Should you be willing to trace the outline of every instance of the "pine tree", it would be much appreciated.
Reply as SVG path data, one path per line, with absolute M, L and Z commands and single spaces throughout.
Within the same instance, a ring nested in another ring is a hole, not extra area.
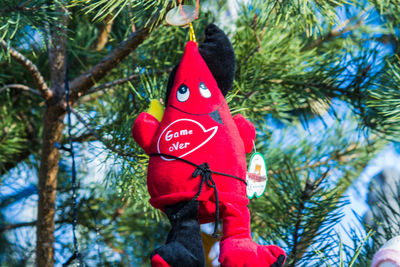
M 49 266 L 66 263 L 74 251 L 71 235 L 72 205 L 70 153 L 55 147 L 56 142 L 67 147 L 65 82 L 67 65 L 73 120 L 72 132 L 78 164 L 78 240 L 83 262 L 89 266 L 148 266 L 151 251 L 164 242 L 169 227 L 165 216 L 149 205 L 146 184 L 147 157 L 131 138 L 130 130 L 137 115 L 148 107 L 150 100 L 163 98 L 169 74 L 179 60 L 188 37 L 187 30 L 166 25 L 163 19 L 169 9 L 177 5 L 177 1 L 94 0 L 16 1 L 0 0 L 0 180 L 7 188 L 29 172 L 34 182 L 0 198 L 1 213 L 0 218 L 0 265 L 5 266 Z M 353 262 L 365 267 L 379 245 L 373 236 L 362 249 L 356 250 L 363 241 L 354 237 L 357 246 L 343 248 L 333 229 L 342 219 L 341 209 L 348 204 L 344 194 L 370 160 L 387 144 L 399 139 L 400 93 L 399 38 L 400 6 L 398 1 L 273 1 L 254 0 L 239 4 L 238 11 L 233 13 L 231 1 L 201 1 L 201 14 L 194 24 L 197 37 L 201 43 L 206 25 L 214 21 L 227 32 L 235 49 L 237 64 L 234 88 L 227 98 L 232 114 L 242 113 L 255 124 L 257 130 L 256 149 L 266 157 L 268 169 L 268 188 L 261 198 L 251 200 L 253 238 L 258 242 L 280 244 L 288 254 L 287 266 L 310 266 L 325 264 L 349 266 Z M 5 214 L 16 202 L 36 196 L 37 221 L 10 222 Z M 89 159 L 101 158 L 105 179 L 99 183 L 89 181 L 93 175 Z M 27 236 L 34 234 L 37 241 L 21 241 Z M 204 233 L 205 244 L 215 243 Z M 359 229 L 364 239 L 370 229 Z

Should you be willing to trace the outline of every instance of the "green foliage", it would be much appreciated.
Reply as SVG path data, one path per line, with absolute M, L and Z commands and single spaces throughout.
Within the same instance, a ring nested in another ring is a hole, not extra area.
M 306 266 L 322 264 L 365 266 L 380 243 L 373 237 L 363 242 L 370 229 L 354 237 L 355 246 L 342 245 L 333 229 L 341 220 L 343 207 L 349 203 L 343 196 L 372 157 L 391 139 L 398 139 L 400 67 L 394 53 L 382 54 L 370 42 L 388 45 L 378 35 L 389 36 L 394 33 L 399 14 L 395 1 L 372 1 L 368 4 L 342 1 L 254 1 L 241 5 L 238 17 L 220 16 L 229 12 L 227 1 L 202 1 L 200 17 L 194 24 L 198 41 L 204 38 L 204 27 L 214 21 L 228 33 L 236 52 L 237 68 L 233 91 L 226 97 L 233 114 L 242 113 L 257 126 L 257 150 L 266 156 L 269 173 L 268 189 L 263 197 L 251 201 L 252 225 L 255 241 L 282 245 L 289 254 L 288 266 Z M 136 30 L 150 23 L 153 30 L 143 43 L 75 104 L 74 108 L 89 127 L 85 126 L 77 117 L 73 117 L 73 138 L 78 143 L 79 181 L 78 229 L 80 246 L 88 266 L 148 266 L 150 252 L 165 240 L 168 224 L 165 217 L 149 205 L 146 184 L 147 157 L 131 137 L 130 129 L 137 116 L 146 110 L 151 99 L 163 99 L 170 70 L 178 63 L 189 35 L 186 29 L 168 26 L 161 22 L 170 1 L 98 0 L 80 0 L 49 3 L 48 1 L 1 1 L 0 34 L 14 47 L 35 63 L 45 79 L 50 80 L 46 46 L 47 34 L 46 27 L 52 27 L 61 14 L 56 12 L 59 3 L 69 7 L 68 56 L 71 81 L 90 69 Z M 10 88 L 0 93 L 0 162 L 20 162 L 19 153 L 37 156 L 41 127 L 41 115 L 45 106 L 39 97 Z M 69 153 L 63 153 L 60 167 L 57 206 L 57 262 L 62 263 L 73 251 L 68 223 L 72 221 Z M 35 88 L 35 84 L 25 68 L 0 52 L 0 85 L 19 83 Z M 101 184 L 86 182 L 94 176 L 87 167 L 94 158 L 101 161 L 99 168 L 105 177 Z M 106 23 L 112 24 L 103 49 L 94 49 Z M 1 235 L 0 253 L 4 254 L 14 247 L 9 236 Z M 32 261 L 32 257 L 24 255 L 22 250 L 6 258 L 15 262 Z M 373 16 L 376 11 L 382 20 L 379 27 L 365 17 Z M 122 79 L 130 80 L 111 87 L 106 83 Z M 338 14 L 349 19 L 342 25 Z M 392 35 L 391 44 L 400 45 Z
M 107 266 L 141 266 L 144 262 L 148 265 L 151 251 L 162 244 L 168 229 L 168 225 L 160 221 L 161 212 L 142 205 L 147 202 L 118 197 L 114 190 L 105 190 L 103 185 L 99 186 L 92 186 L 87 192 L 87 197 L 80 198 L 78 215 L 79 221 L 80 245 L 81 252 L 86 255 L 85 260 L 86 264 L 93 266 L 100 264 Z M 72 213 L 70 205 L 71 199 L 58 208 L 66 210 L 63 214 L 63 219 L 70 221 L 72 217 Z M 72 247 L 69 241 L 65 245 L 64 253 L 68 254 Z M 115 256 L 119 254 L 124 258 L 118 260 Z
M 373 155 L 372 151 L 377 151 L 383 144 L 370 139 L 368 150 L 364 147 L 363 142 L 351 136 L 355 129 L 348 126 L 346 131 L 342 128 L 328 129 L 322 132 L 304 138 L 304 132 L 297 130 L 298 134 L 294 135 L 292 130 L 277 142 L 272 139 L 270 143 L 261 143 L 257 149 L 265 155 L 269 172 L 268 188 L 265 193 L 265 198 L 251 200 L 252 227 L 256 237 L 260 237 L 264 240 L 274 240 L 279 241 L 289 254 L 288 266 L 309 266 L 311 262 L 320 260 L 320 253 L 330 258 L 334 257 L 328 252 L 337 248 L 338 241 L 327 241 L 328 237 L 335 236 L 334 226 L 341 222 L 341 209 L 349 203 L 342 197 L 344 193 L 358 176 Z M 351 158 L 353 163 L 348 164 Z M 296 143 L 290 140 L 297 140 Z
M 35 30 L 43 34 L 46 32 L 46 28 L 55 24 L 58 18 L 62 13 L 56 11 L 56 7 L 60 4 L 60 1 L 49 1 L 41 0 L 27 1 L 17 0 L 13 1 L 3 0 L 0 3 L 0 40 L 6 39 L 6 40 L 15 38 L 23 42 L 30 37 L 32 30 Z
M 385 23 L 385 26 L 390 30 L 393 35 L 392 37 L 397 38 L 398 40 L 398 35 L 395 34 L 396 29 L 398 26 L 400 22 L 400 8 L 398 0 L 372 0 L 371 2 L 376 8 Z
M 151 29 L 157 24 L 161 22 L 166 13 L 167 9 L 170 4 L 170 1 L 158 0 L 148 1 L 126 0 L 117 0 L 113 1 L 105 0 L 73 0 L 72 3 L 74 5 L 83 6 L 83 11 L 87 14 L 93 14 L 93 21 L 100 21 L 105 19 L 108 17 L 116 17 L 122 13 L 128 11 L 134 16 L 131 18 L 131 22 L 141 26 L 151 24 Z
M 353 4 L 352 1 L 339 0 L 337 1 L 333 0 L 323 1 L 308 1 L 308 0 L 292 1 L 288 0 L 284 1 L 262 1 L 259 0 L 251 2 L 251 12 L 256 11 L 258 16 L 266 16 L 271 23 L 269 27 L 282 26 L 293 33 L 296 32 L 292 25 L 297 25 L 302 33 L 315 38 L 324 34 L 326 25 L 330 27 L 338 23 L 339 19 L 337 15 L 336 8 L 340 7 L 346 4 Z
M 1 119 L 0 127 L 2 131 L 0 138 L 0 149 L 3 153 L 0 156 L 0 162 L 5 162 L 12 159 L 13 155 L 19 152 L 23 146 L 24 138 L 24 134 L 23 129 L 21 124 L 15 123 L 16 115 L 12 110 L 10 105 L 5 105 L 1 107 L 0 114 Z
M 385 69 L 385 73 L 381 76 L 381 80 L 369 91 L 371 97 L 367 104 L 370 109 L 372 114 L 367 118 L 373 126 L 372 127 L 381 133 L 386 134 L 386 138 L 397 140 L 399 140 L 400 120 L 400 65 L 397 58 L 395 63 L 388 63 Z
M 8 169 L 23 160 L 32 153 L 35 153 L 38 146 L 38 135 L 41 129 L 40 124 L 33 126 L 40 121 L 40 113 L 41 109 L 37 104 L 39 97 L 28 95 L 24 92 L 9 90 L 11 91 L 3 91 L 0 95 L 0 149 L 0 174 L 7 173 Z M 20 156 L 27 148 L 28 145 L 28 150 L 25 156 Z M 33 109 L 26 109 L 27 106 L 31 106 Z
M 372 240 L 366 244 L 365 248 L 361 251 L 361 255 L 357 260 L 357 266 L 364 266 L 371 263 L 374 254 L 383 246 L 385 242 L 394 237 L 398 236 L 400 228 L 400 187 L 399 181 L 393 183 L 394 187 L 387 191 L 375 185 L 371 185 L 372 187 L 370 193 L 373 192 L 377 197 L 375 206 L 370 209 L 372 217 L 370 220 L 372 224 L 360 218 L 360 222 L 363 224 L 366 231 L 375 231 L 371 238 Z

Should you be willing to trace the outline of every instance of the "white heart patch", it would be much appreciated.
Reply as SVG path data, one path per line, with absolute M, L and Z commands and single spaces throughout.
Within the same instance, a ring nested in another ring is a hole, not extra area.
M 206 144 L 207 142 L 211 140 L 218 130 L 218 126 L 216 126 L 206 129 L 203 125 L 196 121 L 189 119 L 180 119 L 175 121 L 170 124 L 163 130 L 158 139 L 157 146 L 158 153 L 166 154 L 181 158 L 195 151 Z M 167 158 L 162 156 L 163 159 L 168 161 L 175 160 L 172 158 Z

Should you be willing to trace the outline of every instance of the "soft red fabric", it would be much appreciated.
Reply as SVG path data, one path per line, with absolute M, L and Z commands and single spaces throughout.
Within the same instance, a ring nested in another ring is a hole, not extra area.
M 181 62 L 178 68 L 165 112 L 161 122 L 157 124 L 156 119 L 149 114 L 141 113 L 135 122 L 132 131 L 133 136 L 148 154 L 155 153 L 161 153 L 175 156 L 192 162 L 198 165 L 207 162 L 211 170 L 236 176 L 245 180 L 246 174 L 246 160 L 245 153 L 252 150 L 255 137 L 255 127 L 241 115 L 236 115 L 233 119 L 226 102 L 205 62 L 198 51 L 197 44 L 193 42 L 188 42 Z M 224 235 L 221 241 L 220 261 L 222 266 L 231 267 L 238 266 L 267 267 L 274 263 L 280 255 L 284 255 L 283 250 L 275 246 L 260 246 L 253 242 L 250 235 L 250 218 L 247 206 L 246 185 L 242 182 L 230 177 L 213 174 L 212 177 L 216 184 L 220 201 L 221 217 L 223 221 L 223 231 Z M 147 177 L 148 189 L 151 197 L 150 202 L 154 207 L 162 209 L 167 205 L 171 205 L 184 201 L 190 200 L 198 193 L 201 177 L 192 178 L 195 167 L 187 163 L 168 157 L 152 156 L 149 161 Z M 204 185 L 199 198 L 199 219 L 200 223 L 215 221 L 215 202 L 213 189 Z M 177 91 L 182 84 L 191 92 L 185 97 L 179 99 Z M 205 94 L 199 87 L 202 82 L 207 87 L 210 94 Z
M 254 126 L 241 116 L 234 121 L 230 113 L 229 108 L 212 75 L 198 51 L 197 44 L 193 42 L 188 42 L 185 49 L 184 55 L 176 73 L 175 80 L 163 118 L 158 127 L 154 117 L 146 113 L 140 114 L 133 127 L 133 136 L 148 154 L 153 153 L 165 153 L 186 159 L 199 165 L 205 162 L 209 164 L 211 170 L 236 176 L 245 179 L 246 169 L 245 147 L 251 150 L 254 141 L 255 133 Z M 160 208 L 193 198 L 199 189 L 200 177 L 196 178 L 191 177 L 196 168 L 184 162 L 173 159 L 156 156 L 149 159 L 147 179 L 148 187 L 151 198 L 150 202 L 155 208 Z M 247 205 L 246 188 L 244 183 L 235 179 L 220 175 L 213 175 L 218 191 L 221 202 L 240 203 Z M 178 101 L 177 90 L 183 83 L 189 88 L 190 95 L 185 102 Z M 204 186 L 198 201 L 213 200 L 214 196 L 211 188 Z M 211 96 L 207 98 L 202 95 L 199 88 L 201 81 L 209 89 Z M 210 112 L 219 112 L 222 124 L 211 117 Z M 242 140 L 243 137 L 250 140 Z
M 146 112 L 142 112 L 138 117 L 135 122 L 132 128 L 132 135 L 136 142 L 144 149 L 147 154 L 149 154 L 151 149 L 154 136 L 158 129 L 160 125 L 159 121 L 153 116 L 150 114 Z
M 237 267 L 266 267 L 270 266 L 276 262 L 279 256 L 286 254 L 280 247 L 273 245 L 265 246 L 256 244 L 252 240 L 250 230 L 250 214 L 246 205 L 235 205 L 228 203 L 224 203 L 221 207 L 221 212 L 223 219 L 223 236 L 220 243 L 220 253 L 219 260 L 222 266 Z
M 151 266 L 154 267 L 172 267 L 159 255 L 157 254 L 153 256 L 151 260 Z
M 252 151 L 254 144 L 255 136 L 256 134 L 254 125 L 251 122 L 244 118 L 244 116 L 240 114 L 233 116 L 233 119 L 239 131 L 241 137 L 244 143 L 246 153 L 250 153 Z

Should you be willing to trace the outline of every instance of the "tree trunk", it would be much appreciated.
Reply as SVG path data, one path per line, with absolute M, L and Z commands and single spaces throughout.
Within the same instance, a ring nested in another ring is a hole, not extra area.
M 50 73 L 52 97 L 46 102 L 47 106 L 44 116 L 43 123 L 41 158 L 39 173 L 38 192 L 39 198 L 38 205 L 37 224 L 36 267 L 54 267 L 54 249 L 55 207 L 56 193 L 60 154 L 54 143 L 61 143 L 64 126 L 63 120 L 65 113 L 64 83 L 66 72 L 65 72 L 67 32 L 66 30 L 68 20 L 66 8 L 60 7 L 58 12 L 63 12 L 65 15 L 58 25 L 53 26 L 50 30 L 51 41 L 48 47 L 49 69 Z
M 44 115 L 41 153 L 41 161 L 39 171 L 38 193 L 39 197 L 38 205 L 37 230 L 36 259 L 36 265 L 39 267 L 52 267 L 54 264 L 54 229 L 55 205 L 57 181 L 58 167 L 60 156 L 59 151 L 53 146 L 56 142 L 61 143 L 64 126 L 63 120 L 66 114 L 66 110 L 64 81 L 65 77 L 67 32 L 66 30 L 68 22 L 67 10 L 60 6 L 59 11 L 66 14 L 60 22 L 63 25 L 53 26 L 50 30 L 51 42 L 48 48 L 49 54 L 49 65 L 52 95 L 50 99 L 46 101 L 47 107 Z M 105 58 L 98 63 L 89 71 L 82 74 L 70 83 L 71 92 L 70 101 L 72 105 L 79 97 L 83 95 L 98 81 L 103 78 L 146 39 L 150 32 L 152 23 L 131 34 L 129 38 L 111 51 Z
M 41 267 L 50 267 L 54 266 L 54 226 L 55 204 L 57 181 L 58 167 L 60 156 L 58 149 L 54 147 L 55 142 L 61 142 L 62 136 L 62 132 L 64 128 L 64 124 L 62 120 L 64 115 L 59 116 L 50 105 L 45 111 L 43 123 L 42 146 L 41 160 L 39 172 L 38 194 L 39 196 L 37 222 L 37 236 L 36 259 L 36 266 Z

